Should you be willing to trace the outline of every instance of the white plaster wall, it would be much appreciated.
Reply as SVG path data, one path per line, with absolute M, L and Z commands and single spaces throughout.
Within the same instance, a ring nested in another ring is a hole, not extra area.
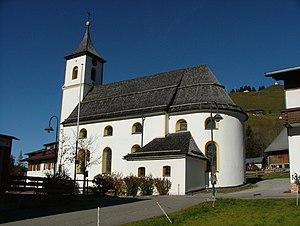
M 207 179 L 205 177 L 206 165 L 206 161 L 204 160 L 187 157 L 186 162 L 187 160 L 186 167 L 186 192 L 189 192 L 199 190 L 204 188 L 208 185 L 206 183 Z
M 85 77 L 84 82 L 92 85 L 96 85 L 101 84 L 102 80 L 102 70 L 103 64 L 99 62 L 98 61 L 96 66 L 93 66 L 92 62 L 92 58 L 88 56 L 86 56 L 86 59 L 84 67 L 84 71 Z M 91 78 L 91 72 L 92 68 L 95 68 L 96 70 L 96 81 L 92 81 Z
M 92 161 L 102 155 L 103 150 L 107 147 L 111 148 L 112 152 L 112 172 L 121 172 L 123 176 L 127 175 L 127 166 L 126 161 L 122 159 L 126 155 L 131 152 L 131 148 L 135 145 L 141 145 L 142 134 L 132 134 L 132 127 L 134 123 L 138 122 L 142 124 L 142 118 L 138 117 L 140 118 L 119 120 L 110 122 L 101 122 L 92 124 L 80 125 L 79 130 L 83 128 L 87 129 L 87 135 L 88 139 L 92 137 L 94 141 L 91 150 L 91 157 Z M 144 122 L 145 131 L 144 136 L 144 144 L 146 144 L 146 141 L 151 141 L 157 136 L 163 136 L 164 132 L 164 126 L 162 126 L 164 118 L 162 114 L 161 116 L 147 117 Z M 102 172 L 102 158 L 100 161 L 88 168 L 89 174 L 89 179 L 93 179 L 94 176 Z M 65 127 L 63 131 L 64 131 L 64 135 L 73 141 L 73 146 L 75 145 L 76 131 L 76 126 L 69 127 Z M 104 136 L 104 128 L 109 125 L 113 127 L 113 136 Z M 67 166 L 69 172 L 74 172 L 74 164 L 70 164 L 72 165 Z M 74 173 L 71 173 L 72 178 Z
M 73 86 L 71 85 L 79 84 L 81 80 L 81 71 L 85 72 L 84 71 L 84 68 L 86 63 L 87 57 L 86 55 L 82 55 L 84 56 L 75 57 L 77 58 L 70 59 L 66 61 L 66 68 L 65 75 L 64 86 Z M 72 75 L 73 69 L 76 65 L 78 68 L 78 75 L 77 79 L 72 80 Z M 83 64 L 83 69 L 82 67 Z
M 296 89 L 294 90 L 286 90 L 285 93 L 286 103 L 286 107 L 287 109 L 292 108 L 300 107 L 300 89 Z
M 170 180 L 172 184 L 171 188 L 169 192 L 170 195 L 184 195 L 186 191 L 185 177 L 186 173 L 185 174 L 186 166 L 186 162 L 185 158 L 178 158 L 180 159 L 176 159 L 154 160 L 132 161 L 128 161 L 127 164 L 128 174 L 130 175 L 131 174 L 137 176 L 138 172 L 137 172 L 139 167 L 145 167 L 146 171 L 146 175 L 149 175 L 151 173 L 152 176 L 162 178 L 163 166 L 170 166 L 171 168 L 171 176 L 167 178 Z
M 77 105 L 79 101 L 79 85 L 77 88 L 73 87 L 74 88 L 66 88 L 63 93 L 62 98 L 62 105 L 63 107 L 61 109 L 61 122 L 63 122 L 71 113 Z
M 31 171 L 27 171 L 27 176 L 38 177 L 46 177 L 47 174 L 53 174 L 53 170 L 51 169 L 52 170 L 47 170 Z M 40 167 L 42 169 L 44 169 L 44 164 L 42 163 Z
M 65 79 L 64 85 L 62 89 L 63 89 L 62 105 L 61 116 L 61 123 L 67 118 L 77 105 L 79 101 L 80 84 L 82 81 L 82 88 L 80 100 L 82 100 L 90 90 L 93 85 L 101 84 L 102 76 L 102 69 L 103 65 L 99 62 L 98 62 L 96 67 L 94 66 L 92 64 L 92 58 L 88 56 L 84 55 L 84 56 L 77 57 L 73 59 L 67 60 L 66 64 Z M 78 75 L 77 79 L 72 80 L 73 67 L 78 66 Z M 96 81 L 95 82 L 91 80 L 91 69 L 94 67 L 96 68 Z
M 110 122 L 100 122 L 92 124 L 81 125 L 79 129 L 84 128 L 88 131 L 88 137 L 92 137 L 97 140 L 93 143 L 93 147 L 91 158 L 102 156 L 103 150 L 107 147 L 111 148 L 112 152 L 112 172 L 122 172 L 123 176 L 128 175 L 136 165 L 133 161 L 128 164 L 122 159 L 126 154 L 131 152 L 131 147 L 137 144 L 141 146 L 141 134 L 131 134 L 133 124 L 139 121 L 142 125 L 142 118 L 118 120 Z M 218 162 L 220 169 L 217 175 L 218 179 L 217 186 L 224 187 L 241 185 L 245 181 L 244 160 L 243 127 L 242 123 L 235 117 L 224 114 L 222 114 L 223 119 L 219 124 L 219 129 L 214 131 L 214 141 L 218 144 L 219 150 Z M 174 133 L 176 122 L 180 119 L 185 119 L 188 124 L 188 128 L 201 151 L 205 154 L 205 144 L 210 141 L 210 130 L 205 130 L 204 122 L 207 117 L 210 117 L 210 113 L 193 113 L 195 114 L 175 115 L 170 115 L 169 124 L 170 133 Z M 144 145 L 157 137 L 163 137 L 165 132 L 165 115 L 146 117 L 144 123 Z M 94 176 L 102 172 L 102 161 L 88 168 L 89 174 L 89 179 L 93 179 Z M 64 134 L 75 142 L 76 126 L 64 128 Z M 108 125 L 113 126 L 113 136 L 109 137 L 103 137 L 104 128 Z M 180 185 L 180 190 L 186 185 L 174 178 L 176 186 Z M 72 177 L 74 169 L 74 163 L 68 167 Z M 197 166 L 192 166 L 195 170 L 198 174 Z M 176 177 L 180 180 L 180 172 Z M 177 187 L 174 192 L 179 192 Z M 189 184 L 189 188 L 195 185 Z M 137 172 L 137 167 L 133 169 Z M 177 170 L 172 171 L 176 174 Z M 182 166 L 176 166 L 180 168 Z
M 67 118 L 77 105 L 79 101 L 80 84 L 82 80 L 83 84 L 84 83 L 84 75 L 85 69 L 84 69 L 86 62 L 87 56 L 82 56 L 72 59 L 66 61 L 66 65 L 65 76 L 64 84 L 62 88 L 63 92 L 62 97 L 61 120 L 62 123 L 66 118 Z M 76 65 L 78 68 L 78 75 L 77 79 L 72 80 L 72 77 L 73 69 Z M 85 86 L 86 85 L 82 85 L 82 91 L 80 99 L 81 101 L 86 92 L 84 88 Z M 81 80 L 82 75 L 83 77 Z
M 165 115 L 160 115 L 156 116 L 146 117 L 144 121 L 144 143 L 143 141 L 144 146 L 155 138 L 160 137 L 164 137 L 165 135 Z
M 300 166 L 299 162 L 300 156 L 300 135 L 293 135 L 295 136 L 290 136 L 288 137 L 289 147 L 289 155 L 290 167 L 290 171 L 291 177 L 290 175 L 291 182 L 293 181 L 292 176 L 295 173 L 300 174 Z
M 245 181 L 245 155 L 244 144 L 243 131 L 244 133 L 243 125 L 237 118 L 230 116 L 222 114 L 224 119 L 220 122 L 220 127 L 215 137 L 220 146 L 220 170 L 217 174 L 218 179 L 217 186 L 224 187 L 242 185 Z
M 218 129 L 213 131 L 214 140 L 217 144 L 219 152 L 218 160 L 219 170 L 217 174 L 218 180 L 217 186 L 224 187 L 235 186 L 243 184 L 245 180 L 245 168 L 244 163 L 245 161 L 243 131 L 243 123 L 237 118 L 220 112 L 223 118 L 218 124 Z M 170 115 L 170 132 L 173 133 L 175 132 L 175 125 L 178 120 L 183 119 L 187 121 L 188 125 L 188 129 L 191 133 L 194 139 L 201 151 L 205 154 L 205 146 L 211 139 L 211 130 L 205 130 L 205 120 L 210 117 L 210 113 L 192 113 L 194 114 L 176 115 Z

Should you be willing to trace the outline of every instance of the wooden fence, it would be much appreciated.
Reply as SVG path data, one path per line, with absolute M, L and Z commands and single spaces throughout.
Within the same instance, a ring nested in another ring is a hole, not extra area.
M 2 192 L 32 192 L 36 194 L 74 194 L 74 181 L 72 180 L 54 179 L 43 177 L 18 176 L 10 176 L 7 184 L 3 189 L 2 187 Z

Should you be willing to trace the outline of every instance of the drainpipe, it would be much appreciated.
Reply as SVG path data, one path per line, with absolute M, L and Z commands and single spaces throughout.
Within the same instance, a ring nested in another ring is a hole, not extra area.
M 165 135 L 166 137 L 169 133 L 169 116 L 168 112 L 165 112 Z
M 144 133 L 144 124 L 145 118 L 143 114 L 142 117 L 142 128 L 141 141 L 141 147 L 143 147 Z

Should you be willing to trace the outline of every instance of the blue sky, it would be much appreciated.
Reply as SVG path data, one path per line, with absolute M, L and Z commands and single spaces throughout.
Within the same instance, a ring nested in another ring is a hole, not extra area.
M 32 0 L 0 0 L 0 7 L 0 92 L 0 133 L 15 136 L 21 139 L 13 143 L 13 153 L 16 157 L 21 150 L 24 154 L 41 148 L 43 144 L 54 141 L 55 133 L 47 134 L 44 129 L 52 115 L 60 116 L 61 100 L 61 88 L 64 82 L 65 62 L 64 56 L 70 54 L 79 44 L 84 34 L 87 12 L 91 12 L 91 38 L 97 50 L 107 62 L 104 68 L 104 82 L 108 83 L 161 72 L 203 64 L 208 64 L 218 79 L 228 90 L 245 85 L 257 87 L 261 85 L 268 86 L 274 83 L 272 79 L 264 77 L 264 72 L 300 65 L 300 0 L 244 0 L 188 0 L 184 1 L 170 0 L 129 0 L 125 1 L 79 0 L 46 0 L 42 1 Z

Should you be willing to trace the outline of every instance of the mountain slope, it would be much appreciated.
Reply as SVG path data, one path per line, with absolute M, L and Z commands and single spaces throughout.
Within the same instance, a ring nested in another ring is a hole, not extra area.
M 260 144 L 257 146 L 255 146 L 255 150 L 246 150 L 247 157 L 253 157 L 262 155 L 264 150 L 273 140 L 281 131 L 284 128 L 282 123 L 280 111 L 285 108 L 284 93 L 284 89 L 282 85 L 273 85 L 269 87 L 257 92 L 246 92 L 230 93 L 230 96 L 235 103 L 246 111 L 255 109 L 258 110 L 263 110 L 263 115 L 259 116 L 255 116 L 249 113 L 249 118 L 245 124 L 245 130 L 249 125 L 252 130 L 254 134 L 256 141 Z M 247 139 L 247 133 L 246 136 Z

